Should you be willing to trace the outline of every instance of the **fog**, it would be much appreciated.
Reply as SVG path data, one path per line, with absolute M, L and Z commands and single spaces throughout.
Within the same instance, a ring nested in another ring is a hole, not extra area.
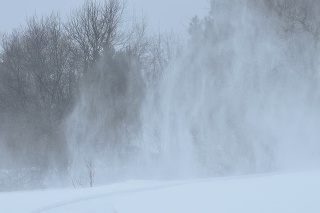
M 47 99 L 41 99 L 40 105 L 44 104 L 44 113 L 49 106 L 51 115 L 38 115 L 29 103 L 22 106 L 31 107 L 35 117 L 24 116 L 24 110 L 11 111 L 4 107 L 12 102 L 5 84 L 0 85 L 3 108 L 1 112 L 0 146 L 2 178 L 0 184 L 6 190 L 29 187 L 21 184 L 17 187 L 5 178 L 32 170 L 41 173 L 34 179 L 43 183 L 32 187 L 72 186 L 84 187 L 134 179 L 184 179 L 271 172 L 278 171 L 319 169 L 320 157 L 320 127 L 319 106 L 320 102 L 319 71 L 319 18 L 317 12 L 320 5 L 317 1 L 245 0 L 212 0 L 208 6 L 212 8 L 205 18 L 192 17 L 187 33 L 187 42 L 181 42 L 172 34 L 153 34 L 138 17 L 136 22 L 124 23 L 105 40 L 98 38 L 83 49 L 81 36 L 74 36 L 79 26 L 73 19 L 67 27 L 66 38 L 71 38 L 70 49 L 70 60 L 65 62 L 67 83 L 62 88 L 69 88 L 68 98 L 57 98 L 57 102 L 45 105 Z M 10 68 L 7 63 L 10 51 L 4 48 L 2 59 L 3 74 Z M 61 94 L 65 97 L 66 89 L 62 89 Z M 47 83 L 51 81 L 53 75 L 49 75 Z M 20 142 L 24 139 L 32 142 Z M 74 81 L 69 80 L 74 75 Z M 82 17 L 80 12 L 75 14 Z

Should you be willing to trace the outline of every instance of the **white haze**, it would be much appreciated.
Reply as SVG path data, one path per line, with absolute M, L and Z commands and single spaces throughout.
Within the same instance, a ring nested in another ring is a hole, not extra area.
M 66 135 L 68 140 L 71 165 L 70 169 L 72 177 L 79 177 L 87 172 L 85 161 L 93 161 L 96 173 L 97 182 L 110 181 L 135 178 L 186 178 L 213 175 L 228 175 L 294 169 L 313 169 L 319 167 L 320 135 L 320 127 L 319 106 L 320 102 L 318 45 L 308 33 L 297 33 L 287 34 L 282 31 L 287 22 L 270 12 L 260 1 L 213 1 L 212 23 L 202 39 L 191 39 L 178 58 L 173 59 L 161 78 L 160 83 L 153 87 L 135 88 L 136 75 L 127 76 L 127 92 L 124 97 L 114 99 L 115 103 L 105 102 L 101 99 L 99 89 L 104 88 L 99 76 L 89 87 L 83 87 L 81 98 L 75 109 L 66 122 Z M 121 125 L 112 123 L 112 111 L 129 99 L 129 106 L 124 109 L 140 117 L 138 118 L 126 117 Z M 98 146 L 109 140 L 117 145 Z M 130 150 L 123 148 L 122 143 L 130 144 Z M 142 105 L 135 104 L 143 97 Z M 113 130 L 112 136 L 108 133 L 109 129 Z

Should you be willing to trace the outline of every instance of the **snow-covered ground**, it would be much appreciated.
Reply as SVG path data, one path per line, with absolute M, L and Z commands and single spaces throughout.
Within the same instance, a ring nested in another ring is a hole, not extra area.
M 132 181 L 99 187 L 80 189 L 62 189 L 38 191 L 32 191 L 0 193 L 0 213 L 18 212 L 83 213 L 101 212 L 106 213 L 131 213 L 135 212 L 140 213 L 163 213 L 176 212 L 180 213 L 191 212 L 199 213 L 210 212 L 228 212 L 246 213 L 250 212 L 259 213 L 269 213 L 320 212 L 320 171 L 309 172 L 283 173 L 264 175 L 257 175 L 238 177 L 209 179 L 205 180 L 181 181 Z

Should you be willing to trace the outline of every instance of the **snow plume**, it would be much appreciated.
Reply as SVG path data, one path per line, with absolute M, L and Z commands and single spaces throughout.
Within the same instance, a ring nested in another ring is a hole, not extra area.
M 318 61 L 319 52 L 317 39 L 310 26 L 303 23 L 298 15 L 292 16 L 294 10 L 280 0 L 277 5 L 274 0 L 254 1 L 213 0 L 210 15 L 203 20 L 193 19 L 189 29 L 190 39 L 179 57 L 173 58 L 156 87 L 144 87 L 140 70 L 130 62 L 120 68 L 121 62 L 110 68 L 103 64 L 83 90 L 78 105 L 66 123 L 67 135 L 74 168 L 86 168 L 74 165 L 85 163 L 88 158 L 95 160 L 95 168 L 102 167 L 106 174 L 115 178 L 179 178 L 212 175 L 224 175 L 259 172 L 283 169 L 293 169 L 317 166 L 320 161 L 319 156 L 320 123 L 319 110 L 320 99 Z
M 149 153 L 155 153 L 161 159 L 158 168 L 178 176 L 182 174 L 203 175 L 216 175 L 261 172 L 283 169 L 293 169 L 317 166 L 319 162 L 319 115 L 319 75 L 317 63 L 317 47 L 309 33 L 286 33 L 284 29 L 288 24 L 288 20 L 279 16 L 263 2 L 245 1 L 212 1 L 211 15 L 202 21 L 194 19 L 190 27 L 191 39 L 181 58 L 174 61 L 168 69 L 158 89 L 149 96 L 143 109 L 143 140 Z
M 141 73 L 134 59 L 126 53 L 120 51 L 101 61 L 92 73 L 85 78 L 82 89 L 79 102 L 66 122 L 66 135 L 68 142 L 70 153 L 71 170 L 79 176 L 84 170 L 88 172 L 91 170 L 95 172 L 98 179 L 98 176 L 103 177 L 103 182 L 107 179 L 112 181 L 125 178 L 130 169 L 133 155 L 137 152 L 137 145 L 139 141 L 140 120 L 139 119 L 141 102 L 144 95 L 144 84 Z

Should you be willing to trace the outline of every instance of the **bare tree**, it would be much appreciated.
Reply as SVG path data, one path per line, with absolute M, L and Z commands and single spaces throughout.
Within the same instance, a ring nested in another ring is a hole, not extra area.
M 139 62 L 144 63 L 150 47 L 151 40 L 147 32 L 147 21 L 146 17 L 142 17 L 141 21 L 133 17 L 132 19 L 131 26 L 128 26 L 127 31 L 127 32 L 123 34 L 122 39 L 123 37 L 122 47 L 122 51 L 126 51 L 129 54 L 136 57 Z
M 93 187 L 95 176 L 95 172 L 94 163 L 92 159 L 89 160 L 85 158 L 86 159 L 84 159 L 88 174 L 89 184 L 90 187 Z
M 3 35 L 2 39 L 2 43 L 3 53 L 1 56 L 1 84 L 2 88 L 1 95 L 2 110 L 10 111 L 23 110 L 26 103 L 28 86 L 27 81 L 28 75 L 24 68 L 22 63 L 21 63 L 24 56 L 22 49 L 21 34 L 15 30 L 11 35 Z
M 11 34 L 3 36 L 2 41 L 2 45 L 3 51 L 1 55 L 1 75 L 0 90 L 1 88 L 0 101 L 2 110 L 6 110 L 6 115 L 10 112 L 12 116 L 20 116 L 19 122 L 27 122 L 30 129 L 33 135 L 30 139 L 25 139 L 25 146 L 29 147 L 35 151 L 41 149 L 42 152 L 48 151 L 57 154 L 66 152 L 63 148 L 63 140 L 59 135 L 58 126 L 61 121 L 69 111 L 73 103 L 77 90 L 76 86 L 77 74 L 77 63 L 72 51 L 72 45 L 63 29 L 62 24 L 58 15 L 50 15 L 52 16 L 38 18 L 35 16 L 27 20 L 27 27 L 16 31 Z M 63 159 L 63 156 L 55 158 L 58 160 Z M 42 158 L 37 160 L 45 162 Z M 17 138 L 17 140 L 22 140 L 22 138 Z
M 285 32 L 293 33 L 294 32 L 298 33 L 305 32 L 311 35 L 316 43 L 320 40 L 320 23 L 318 13 L 320 6 L 319 1 L 309 0 L 304 1 L 304 0 L 297 1 L 283 0 L 264 0 L 270 11 L 275 11 L 278 16 L 285 19 L 286 23 L 284 27 Z
M 118 0 L 109 0 L 102 3 L 94 1 L 89 1 L 83 6 L 79 9 L 74 12 L 69 21 L 66 27 L 68 34 L 72 40 L 74 44 L 80 51 L 80 55 L 82 59 L 83 63 L 83 68 L 85 72 L 91 69 L 93 64 L 99 59 L 103 51 L 109 51 L 113 48 L 117 41 L 118 37 L 118 30 L 121 20 L 123 12 L 125 5 Z
M 28 26 L 23 37 L 23 44 L 24 66 L 29 75 L 29 83 L 33 97 L 36 101 L 36 107 L 38 110 L 43 109 L 46 117 L 51 120 L 54 119 L 61 119 L 65 110 L 69 107 L 68 105 L 72 100 L 75 91 L 74 82 L 76 78 L 76 68 L 72 54 L 72 46 L 63 30 L 60 18 L 56 15 L 51 15 L 50 17 L 37 19 L 35 16 L 28 20 Z
M 144 64 L 144 68 L 147 81 L 148 85 L 156 83 L 159 80 L 167 66 L 168 66 L 173 57 L 178 55 L 181 47 L 181 43 L 179 43 L 178 38 L 173 32 L 169 32 L 159 33 L 161 32 L 153 34 L 151 38 L 149 48 L 147 54 L 147 58 Z
M 92 158 L 91 156 L 88 160 L 86 157 L 83 158 L 86 169 L 86 174 L 84 175 L 79 175 L 71 174 L 71 173 L 69 169 L 67 169 L 68 174 L 74 188 L 83 188 L 87 186 L 87 182 L 89 187 L 93 187 L 95 179 L 95 168 L 94 163 Z

